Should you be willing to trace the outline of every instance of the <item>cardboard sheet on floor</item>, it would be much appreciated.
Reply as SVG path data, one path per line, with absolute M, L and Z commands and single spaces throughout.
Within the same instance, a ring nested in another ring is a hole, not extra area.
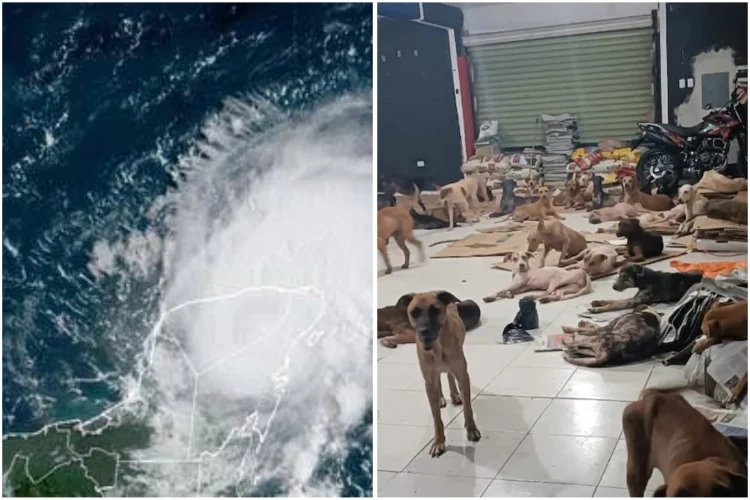
M 668 250 L 657 256 L 637 263 L 641 265 L 646 265 L 678 257 L 687 253 L 686 250 Z M 513 272 L 514 268 L 512 262 L 504 262 L 500 261 L 493 264 L 491 268 Z M 552 251 L 548 254 L 546 262 L 548 266 L 553 265 L 559 261 L 559 252 Z M 619 268 L 622 264 L 621 262 L 614 270 L 608 273 L 591 276 L 591 279 L 594 280 L 613 275 L 619 273 Z M 538 252 L 530 262 L 532 269 L 539 268 L 539 260 L 542 254 Z
M 710 218 L 706 216 L 700 216 L 695 219 L 693 227 L 696 237 L 702 239 L 713 239 L 719 241 L 747 241 L 748 238 L 747 225 L 741 224 L 727 220 Z
M 515 251 L 524 251 L 527 247 L 526 232 L 507 232 L 505 233 L 474 233 L 461 240 L 456 241 L 433 256 L 435 258 L 472 257 L 507 255 Z

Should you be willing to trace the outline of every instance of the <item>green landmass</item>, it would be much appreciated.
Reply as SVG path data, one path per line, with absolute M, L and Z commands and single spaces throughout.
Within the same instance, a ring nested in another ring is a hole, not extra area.
M 36 434 L 4 436 L 3 441 L 3 474 L 13 496 L 51 496 L 82 497 L 101 496 L 97 489 L 116 485 L 118 473 L 123 474 L 122 466 L 117 470 L 118 456 L 120 460 L 127 459 L 131 451 L 144 448 L 148 445 L 152 429 L 140 422 L 126 421 L 105 426 L 92 433 L 83 432 L 70 423 L 53 425 Z

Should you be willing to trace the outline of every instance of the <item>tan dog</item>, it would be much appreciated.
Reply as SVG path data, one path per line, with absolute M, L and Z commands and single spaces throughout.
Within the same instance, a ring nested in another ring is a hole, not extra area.
M 422 243 L 414 237 L 413 232 L 414 222 L 409 212 L 419 200 L 419 190 L 415 187 L 413 195 L 395 206 L 383 208 L 377 212 L 378 249 L 384 260 L 387 267 L 385 274 L 392 274 L 392 269 L 387 250 L 387 245 L 390 238 L 394 237 L 398 245 L 404 253 L 405 259 L 402 269 L 408 269 L 410 260 L 410 252 L 406 244 L 407 241 L 417 247 L 422 261 L 426 259 Z
M 617 221 L 628 218 L 634 218 L 638 216 L 638 212 L 632 205 L 625 203 L 618 203 L 611 207 L 606 207 L 592 211 L 589 216 L 589 222 L 593 224 L 597 224 L 602 222 Z
M 535 252 L 540 244 L 544 246 L 541 260 L 542 266 L 546 265 L 546 258 L 552 249 L 561 253 L 557 264 L 559 266 L 565 263 L 566 260 L 583 252 L 587 247 L 587 243 L 585 237 L 576 231 L 566 226 L 561 222 L 555 219 L 548 220 L 540 219 L 536 227 L 530 231 L 527 237 L 528 247 L 528 252 Z
M 709 200 L 697 191 L 695 187 L 691 185 L 684 185 L 679 188 L 678 195 L 678 199 L 679 203 L 684 204 L 685 221 L 680 226 L 677 231 L 677 234 L 686 234 L 692 230 L 692 226 L 691 221 L 696 217 L 706 213 Z
M 549 188 L 545 186 L 538 187 L 539 200 L 535 202 L 516 207 L 515 211 L 512 215 L 512 219 L 517 222 L 522 222 L 526 220 L 539 220 L 545 218 L 549 218 L 553 217 L 561 220 L 565 220 L 553 208 L 549 194 Z
M 579 175 L 578 179 L 578 183 L 580 188 L 581 195 L 583 202 L 588 202 L 592 201 L 594 189 L 593 181 L 593 177 L 592 173 L 588 172 L 584 172 Z
M 462 349 L 466 333 L 455 303 L 452 294 L 442 291 L 414 294 L 407 307 L 409 320 L 417 335 L 417 352 L 419 364 L 425 383 L 426 391 L 434 423 L 434 440 L 429 452 L 434 458 L 445 452 L 445 437 L 440 408 L 444 403 L 440 380 L 441 373 L 448 373 L 449 388 L 451 400 L 454 405 L 463 404 L 463 409 L 467 440 L 478 441 L 482 437 L 475 423 L 471 403 L 470 384 L 467 363 Z
M 515 294 L 536 290 L 544 290 L 547 292 L 534 297 L 541 303 L 571 299 L 588 293 L 592 291 L 590 278 L 585 272 L 579 269 L 575 270 L 567 270 L 557 267 L 544 267 L 536 269 L 530 269 L 529 260 L 534 255 L 529 252 L 522 253 L 514 252 L 504 258 L 504 262 L 512 262 L 516 268 L 509 287 L 489 296 L 483 298 L 484 302 L 492 302 L 502 298 L 513 298 Z
M 608 245 L 597 245 L 588 248 L 571 260 L 581 258 L 576 262 L 565 267 L 566 270 L 578 269 L 582 269 L 590 276 L 595 276 L 608 273 L 614 270 L 618 263 L 619 253 L 615 247 Z
M 695 342 L 693 349 L 693 353 L 701 353 L 708 348 L 714 345 L 720 344 L 724 339 L 729 340 L 747 340 L 748 312 L 748 300 L 736 303 L 726 303 L 714 302 L 703 318 L 701 329 L 704 337 Z
M 575 178 L 571 177 L 565 184 L 566 188 L 564 208 L 569 209 L 569 208 L 578 209 L 585 208 L 585 201 L 583 195 L 582 189 L 579 183 Z
M 705 418 L 680 395 L 672 390 L 649 389 L 643 392 L 639 401 L 630 404 L 625 408 L 622 419 L 628 457 L 626 479 L 630 497 L 642 497 L 655 467 L 665 478 L 666 484 L 658 487 L 653 496 L 674 497 L 678 496 L 709 497 L 718 496 L 746 498 L 748 487 L 747 470 L 742 453 Z
M 448 230 L 452 230 L 454 226 L 454 209 L 458 208 L 462 216 L 469 222 L 477 222 L 479 205 L 480 200 L 486 203 L 486 179 L 482 174 L 475 172 L 470 173 L 466 173 L 464 179 L 447 185 L 441 188 L 439 192 L 440 199 L 442 203 L 447 209 L 449 217 L 449 225 Z
M 639 210 L 643 209 L 651 211 L 669 211 L 674 205 L 670 197 L 666 195 L 660 194 L 654 195 L 643 193 L 638 189 L 636 180 L 634 176 L 627 176 L 622 179 L 622 184 L 624 196 L 624 202 L 629 204 Z

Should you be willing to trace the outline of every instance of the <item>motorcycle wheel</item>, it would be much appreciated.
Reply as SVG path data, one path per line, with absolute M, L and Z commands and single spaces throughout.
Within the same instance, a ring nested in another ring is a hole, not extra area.
M 636 177 L 640 190 L 650 194 L 653 186 L 657 187 L 658 193 L 672 195 L 676 193 L 679 180 L 680 159 L 674 154 L 660 149 L 650 149 L 641 156 L 636 167 Z

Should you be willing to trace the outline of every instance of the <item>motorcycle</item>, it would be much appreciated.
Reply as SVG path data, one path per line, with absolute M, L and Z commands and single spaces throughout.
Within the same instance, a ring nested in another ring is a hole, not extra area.
M 725 173 L 728 165 L 728 156 L 731 140 L 737 140 L 739 147 L 739 164 L 742 176 L 747 177 L 747 70 L 741 70 L 736 74 L 734 82 L 735 87 L 728 102 L 720 108 L 713 110 L 696 126 L 686 127 L 656 123 L 638 123 L 638 127 L 642 130 L 642 136 L 631 145 L 635 148 L 644 143 L 651 144 L 650 149 L 641 156 L 636 167 L 636 177 L 641 190 L 648 193 L 654 185 L 659 193 L 674 195 L 681 180 L 699 180 L 705 171 L 714 170 L 720 173 Z M 710 104 L 704 109 L 711 110 Z

